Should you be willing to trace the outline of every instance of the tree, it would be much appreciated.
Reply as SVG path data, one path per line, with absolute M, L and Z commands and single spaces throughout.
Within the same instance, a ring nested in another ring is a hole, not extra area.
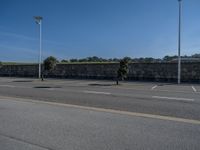
M 126 57 L 122 58 L 129 62 L 132 62 L 132 58 L 130 57 Z
M 50 56 L 46 58 L 43 63 L 44 63 L 44 71 L 51 71 L 55 68 L 57 63 L 60 62 L 55 58 L 56 57 Z M 43 73 L 42 75 L 42 81 L 43 79 Z
M 61 60 L 61 63 L 68 63 L 69 61 L 65 59 Z
M 200 58 L 200 54 L 195 54 L 190 57 L 194 58 Z
M 175 55 L 173 56 L 168 56 L 168 55 L 164 57 L 163 60 L 165 62 L 169 62 L 173 60 L 173 59 L 177 59 L 179 57 Z
M 86 58 L 82 58 L 84 59 L 80 59 L 77 61 L 82 62 L 88 62 L 88 59 Z
M 155 62 L 155 59 L 151 57 L 148 57 L 144 58 L 144 60 L 145 63 L 150 63 Z
M 123 81 L 126 77 L 127 79 L 128 70 L 128 66 L 129 60 L 126 58 L 122 58 L 124 59 L 120 60 L 120 66 L 117 72 L 117 79 L 116 83 L 118 86 L 118 81 L 121 80 Z
M 116 58 L 113 58 L 113 62 L 120 62 L 120 59 Z
M 76 59 L 70 59 L 70 62 L 78 62 L 78 60 Z
M 59 62 L 55 57 L 51 56 L 47 57 L 44 61 L 44 70 L 51 71 L 55 68 L 57 63 Z

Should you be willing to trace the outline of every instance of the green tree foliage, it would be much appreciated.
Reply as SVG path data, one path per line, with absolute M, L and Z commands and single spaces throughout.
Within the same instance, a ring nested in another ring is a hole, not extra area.
M 195 54 L 190 57 L 194 58 L 200 58 L 200 54 Z
M 78 62 L 88 62 L 88 59 L 86 58 L 82 58 L 84 59 L 79 59 Z
M 169 62 L 173 60 L 178 58 L 179 57 L 175 55 L 173 56 L 168 56 L 168 55 L 164 57 L 163 60 L 165 62 Z
M 56 66 L 56 65 L 59 61 L 54 57 L 52 56 L 47 57 L 44 61 L 44 70 L 49 71 L 53 70 Z
M 0 68 L 1 68 L 3 64 L 0 60 Z
M 68 63 L 69 61 L 65 59 L 61 60 L 61 63 Z
M 78 62 L 78 59 L 70 59 L 70 62 Z
M 124 57 L 125 60 L 126 58 L 129 62 L 140 63 L 157 63 L 166 62 L 170 62 L 177 59 L 179 57 L 176 55 L 172 56 L 168 56 L 168 55 L 162 58 L 163 59 L 157 58 L 148 57 L 134 58 L 128 57 Z M 119 62 L 122 60 L 119 58 L 109 58 L 107 59 L 95 56 L 91 56 L 93 57 L 89 57 L 78 59 L 70 59 L 69 61 L 65 60 L 60 61 L 62 62 Z M 188 56 L 186 55 L 181 57 L 184 58 L 200 58 L 200 54 L 193 54 L 195 55 Z
M 132 62 L 133 59 L 130 57 L 124 57 L 123 59 L 129 62 Z

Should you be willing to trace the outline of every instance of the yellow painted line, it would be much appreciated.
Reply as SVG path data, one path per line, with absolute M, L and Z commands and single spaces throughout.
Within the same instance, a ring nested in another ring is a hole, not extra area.
M 70 104 L 66 104 L 53 102 L 49 102 L 36 100 L 30 99 L 20 98 L 10 97 L 0 96 L 0 100 L 13 100 L 18 101 L 29 102 L 41 104 L 47 104 L 57 106 L 62 106 L 66 107 L 75 108 L 93 111 L 103 112 L 116 114 L 132 116 L 136 117 L 140 117 L 154 119 L 169 121 L 171 121 L 183 123 L 193 124 L 200 125 L 200 120 L 198 120 L 188 119 L 175 117 L 167 116 L 156 115 L 143 113 L 132 112 L 124 111 L 109 109 L 100 108 L 94 107 L 83 106 Z

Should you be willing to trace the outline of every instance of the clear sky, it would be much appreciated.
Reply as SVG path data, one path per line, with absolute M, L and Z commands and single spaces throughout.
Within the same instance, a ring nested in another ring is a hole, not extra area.
M 166 55 L 173 55 L 177 54 L 178 8 L 178 0 L 0 0 L 0 61 L 38 62 L 39 40 L 39 26 L 34 21 L 33 16 L 38 15 L 43 16 L 43 58 L 52 55 L 60 59 L 81 58 L 91 56 L 95 56 L 107 58 L 121 58 L 125 56 L 136 57 L 150 57 L 161 58 Z M 183 34 L 182 55 L 189 54 L 200 53 L 200 0 L 183 0 Z

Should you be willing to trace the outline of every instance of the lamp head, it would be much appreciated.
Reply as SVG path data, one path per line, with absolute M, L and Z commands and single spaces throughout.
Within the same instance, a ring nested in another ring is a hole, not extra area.
M 42 19 L 44 19 L 40 16 L 34 16 L 34 18 L 37 24 L 40 24 Z

